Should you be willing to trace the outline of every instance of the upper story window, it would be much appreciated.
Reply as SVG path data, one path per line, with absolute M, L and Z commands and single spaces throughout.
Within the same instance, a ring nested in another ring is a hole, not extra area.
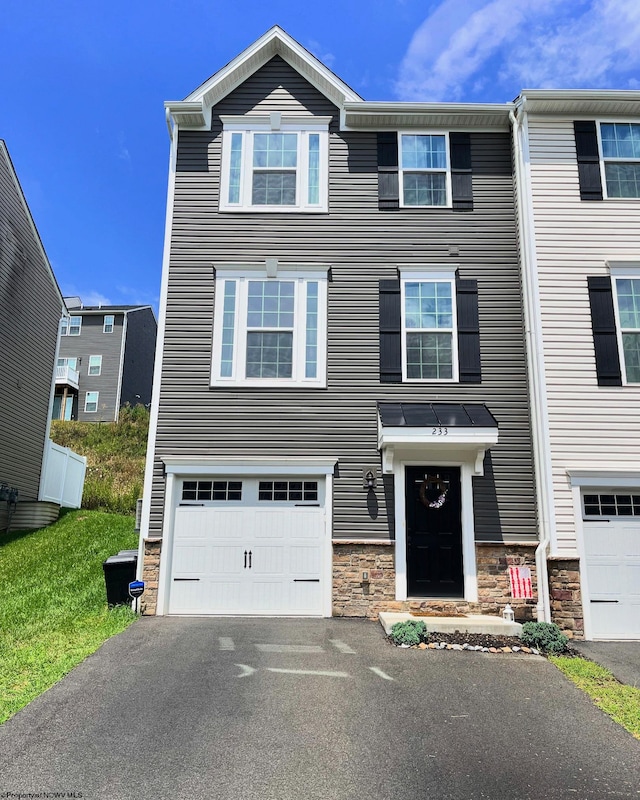
M 603 182 L 606 189 L 606 198 L 640 198 L 640 124 L 625 122 L 600 122 L 599 127 L 603 177 Z
M 90 376 L 99 376 L 101 373 L 102 355 L 92 355 L 89 357 L 88 374 Z
M 613 283 L 614 293 L 617 308 L 619 349 L 622 354 L 624 383 L 640 383 L 640 275 L 637 277 L 615 277 Z
M 69 317 L 63 317 L 61 323 L 61 336 L 72 335 L 80 335 L 82 323 L 82 316 L 71 316 Z
M 224 127 L 223 138 L 222 173 L 220 193 L 220 209 L 224 211 L 285 212 L 296 211 L 317 212 L 326 211 L 328 203 L 328 126 L 330 118 L 314 118 L 307 121 L 298 117 L 284 117 L 278 112 L 265 117 L 222 117 Z
M 399 140 L 400 205 L 415 207 L 447 207 L 451 205 L 451 189 L 449 143 L 449 137 L 443 133 L 400 133 Z
M 66 358 L 57 358 L 57 367 L 67 367 L 74 370 L 77 370 L 77 364 L 78 360 L 77 357 L 70 357 Z
M 103 322 L 103 333 L 112 333 L 114 329 L 114 315 L 105 315 Z
M 457 361 L 457 337 L 455 293 L 455 276 L 451 273 L 421 273 L 403 272 L 401 282 L 403 381 L 458 381 Z
M 212 385 L 277 386 L 291 384 L 318 387 L 326 385 L 326 294 L 327 272 L 278 270 L 277 277 L 265 277 L 265 271 L 217 270 L 213 351 Z

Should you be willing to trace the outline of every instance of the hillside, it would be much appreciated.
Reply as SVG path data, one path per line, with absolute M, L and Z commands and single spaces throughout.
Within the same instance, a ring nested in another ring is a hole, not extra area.
M 133 408 L 125 407 L 121 409 L 119 421 L 112 423 L 89 423 L 53 421 L 51 427 L 51 437 L 53 441 L 87 457 L 87 470 L 82 504 L 83 508 L 126 514 L 135 514 L 136 500 L 142 496 L 149 418 L 149 413 L 142 405 Z

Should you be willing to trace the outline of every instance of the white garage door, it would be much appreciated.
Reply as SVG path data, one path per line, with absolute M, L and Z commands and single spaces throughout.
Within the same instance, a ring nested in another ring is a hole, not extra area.
M 182 495 L 190 497 L 195 490 L 196 499 L 183 501 L 176 510 L 169 594 L 169 614 L 321 615 L 324 577 L 322 568 L 325 537 L 325 515 L 323 506 L 318 500 L 322 494 L 318 481 L 264 481 L 243 479 L 235 481 L 184 481 Z M 214 500 L 224 495 L 232 499 Z
M 584 501 L 585 516 L 584 525 L 585 551 L 592 634 L 594 638 L 607 639 L 640 639 L 640 495 L 631 495 L 627 493 L 585 494 Z M 633 499 L 638 501 L 634 507 Z

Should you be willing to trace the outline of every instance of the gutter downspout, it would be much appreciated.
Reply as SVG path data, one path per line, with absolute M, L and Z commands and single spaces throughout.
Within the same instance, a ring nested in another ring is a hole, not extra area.
M 535 480 L 540 542 L 535 553 L 538 601 L 536 610 L 538 621 L 551 622 L 547 561 L 547 552 L 550 547 L 553 552 L 556 547 L 556 534 L 547 399 L 542 332 L 542 325 L 532 202 L 529 147 L 526 119 L 526 97 L 520 96 L 509 116 L 512 124 L 516 173 L 516 191 L 522 286 L 524 300 L 525 334 L 527 357 L 529 402 L 531 417 Z

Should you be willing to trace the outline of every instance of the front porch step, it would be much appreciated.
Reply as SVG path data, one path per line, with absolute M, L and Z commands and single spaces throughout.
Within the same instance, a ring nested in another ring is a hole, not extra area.
M 488 634 L 500 636 L 521 636 L 522 624 L 515 622 L 507 622 L 501 617 L 485 615 L 467 615 L 456 617 L 439 617 L 419 616 L 403 612 L 379 612 L 379 620 L 387 635 L 391 634 L 391 628 L 395 623 L 410 620 L 420 620 L 424 622 L 429 632 L 452 633 L 458 631 L 462 633 L 473 633 Z

